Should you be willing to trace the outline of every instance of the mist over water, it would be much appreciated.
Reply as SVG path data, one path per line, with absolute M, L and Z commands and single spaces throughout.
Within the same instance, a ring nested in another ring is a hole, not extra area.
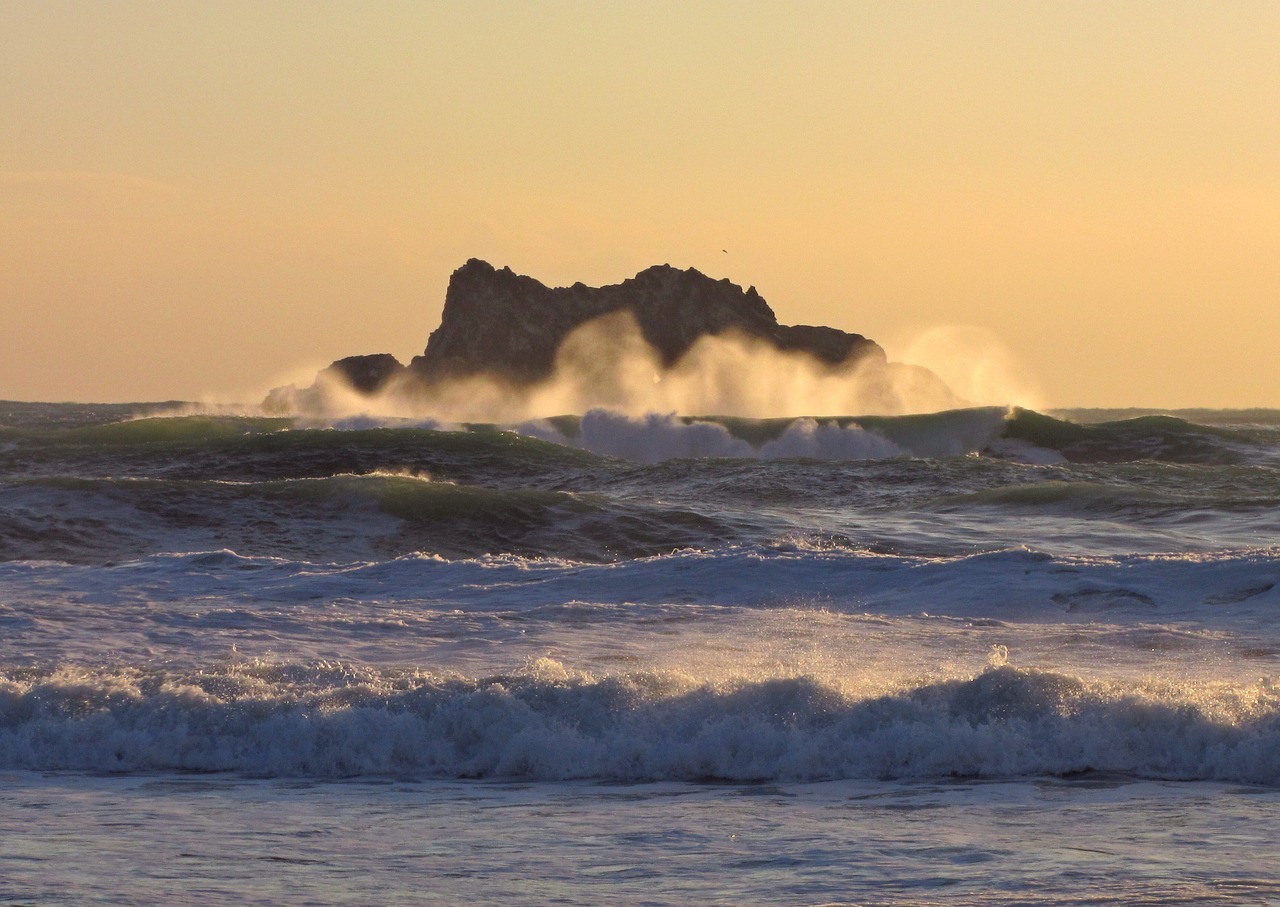
M 803 352 L 779 351 L 768 343 L 733 334 L 701 337 L 675 365 L 665 368 L 656 352 L 646 343 L 632 314 L 620 311 L 591 321 L 574 330 L 559 347 L 551 378 L 527 387 L 481 375 L 438 382 L 425 391 L 392 382 L 381 392 L 370 396 L 356 393 L 332 376 L 323 376 L 316 393 L 296 392 L 277 398 L 277 406 L 290 413 L 321 418 L 366 415 L 447 422 L 483 422 L 504 423 L 605 409 L 631 417 L 662 413 L 760 418 L 804 416 L 894 415 L 929 412 L 982 403 L 1011 404 L 1013 399 L 972 400 L 960 397 L 926 369 L 867 356 L 851 365 L 833 367 Z M 988 385 L 983 392 L 998 396 L 997 389 Z
M 994 331 L 971 325 L 937 325 L 924 330 L 909 338 L 902 348 L 905 360 L 926 367 L 938 375 L 959 398 L 980 405 L 1009 404 L 1040 411 L 1048 405 L 1038 381 L 1015 353 Z

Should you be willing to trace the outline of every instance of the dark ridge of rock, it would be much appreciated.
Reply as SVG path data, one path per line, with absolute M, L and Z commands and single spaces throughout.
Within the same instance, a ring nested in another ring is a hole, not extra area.
M 849 333 L 835 328 L 824 326 L 796 325 L 792 326 L 780 326 L 772 339 L 779 350 L 807 352 L 831 365 L 837 365 L 851 358 L 858 358 L 871 352 L 869 345 L 879 350 L 879 346 L 859 335 Z M 879 358 L 885 355 L 880 351 Z
M 317 382 L 332 378 L 341 379 L 354 390 L 365 395 L 371 395 L 380 391 L 390 382 L 402 374 L 405 368 L 392 354 L 377 354 L 349 356 L 334 362 L 317 375 Z
M 451 276 L 439 327 L 430 335 L 424 353 L 405 366 L 389 354 L 345 357 L 325 368 L 309 388 L 291 386 L 272 389 L 262 406 L 268 412 L 323 412 L 330 403 L 339 403 L 343 387 L 365 396 L 386 394 L 407 400 L 430 401 L 450 392 L 449 379 L 490 376 L 506 384 L 514 398 L 552 376 L 563 342 L 578 328 L 599 318 L 601 330 L 616 343 L 613 350 L 596 353 L 588 371 L 577 376 L 591 387 L 598 377 L 600 405 L 610 405 L 610 372 L 630 333 L 611 334 L 626 318 L 609 323 L 605 318 L 628 316 L 666 369 L 672 368 L 703 337 L 729 334 L 778 351 L 804 353 L 839 377 L 847 375 L 863 389 L 856 405 L 863 412 L 897 412 L 927 397 L 937 409 L 965 405 L 928 369 L 888 362 L 883 349 L 863 336 L 830 327 L 782 324 L 753 286 L 745 290 L 726 279 L 716 280 L 695 270 L 656 265 L 619 284 L 593 288 L 580 283 L 553 289 L 532 278 L 473 258 Z
M 805 352 L 832 366 L 871 356 L 883 362 L 884 351 L 863 336 L 825 327 L 779 325 L 773 312 L 753 287 L 745 290 L 726 279 L 715 280 L 694 269 L 682 270 L 666 265 L 652 266 L 620 284 L 592 288 L 579 283 L 563 288 L 550 288 L 536 280 L 473 258 L 451 276 L 440 327 L 430 335 L 424 354 L 411 360 L 409 374 L 430 381 L 489 373 L 523 385 L 550 377 L 561 342 L 576 328 L 601 316 L 625 310 L 634 316 L 646 341 L 655 349 L 665 367 L 673 366 L 699 338 L 731 332 L 772 344 L 776 349 Z
M 366 396 L 377 394 L 399 381 L 406 373 L 406 367 L 389 353 L 345 357 L 332 363 L 318 373 L 312 385 L 303 389 L 290 385 L 271 388 L 261 405 L 263 412 L 271 414 L 284 414 L 303 411 L 322 410 L 334 389 L 344 387 Z

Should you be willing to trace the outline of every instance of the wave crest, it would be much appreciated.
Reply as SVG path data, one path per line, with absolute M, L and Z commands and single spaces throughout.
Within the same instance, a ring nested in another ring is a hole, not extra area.
M 262 776 L 321 776 L 526 777 L 539 779 L 690 780 L 798 780 L 959 776 L 998 778 L 1100 771 L 1143 777 L 1280 783 L 1280 694 L 1267 682 L 1250 689 L 1205 690 L 1086 681 L 1050 672 L 996 666 L 972 678 L 932 682 L 869 698 L 803 676 L 705 683 L 677 674 L 634 674 L 592 678 L 545 659 L 519 674 L 476 678 L 376 671 L 326 663 L 304 665 L 251 662 L 185 675 L 138 669 L 11 674 L 0 679 L 0 768 L 129 772 L 164 770 L 230 771 Z

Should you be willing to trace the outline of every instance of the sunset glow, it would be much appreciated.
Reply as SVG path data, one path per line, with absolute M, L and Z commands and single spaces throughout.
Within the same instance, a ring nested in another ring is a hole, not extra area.
M 1272 352 L 1280 324 L 1280 6 L 1263 2 L 1090 4 L 588 3 L 8 3 L 0 22 L 0 306 L 5 322 L 0 398 L 34 400 L 259 399 L 264 390 L 346 355 L 389 351 L 404 360 L 421 351 L 438 318 L 450 272 L 476 256 L 555 285 L 615 283 L 661 261 L 757 287 L 785 323 L 828 324 L 871 336 L 899 359 L 939 331 L 988 338 L 1018 384 L 1045 406 L 1280 406 Z

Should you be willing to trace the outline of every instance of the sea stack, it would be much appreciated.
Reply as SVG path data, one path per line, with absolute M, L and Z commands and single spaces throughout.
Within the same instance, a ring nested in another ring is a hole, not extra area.
M 782 324 L 754 287 L 743 288 L 727 279 L 715 279 L 695 270 L 657 264 L 618 284 L 592 288 L 580 282 L 567 287 L 549 287 L 534 278 L 472 258 L 453 273 L 448 286 L 440 325 L 429 337 L 424 352 L 405 366 L 387 353 L 343 358 L 322 371 L 311 389 L 276 388 L 263 405 L 277 411 L 313 408 L 334 385 L 359 396 L 387 394 L 423 401 L 452 381 L 481 377 L 493 379 L 518 394 L 552 378 L 563 342 L 582 326 L 610 316 L 628 316 L 654 355 L 658 371 L 674 370 L 699 341 L 709 337 L 731 337 L 775 352 L 807 356 L 823 373 L 855 373 L 888 386 L 888 371 L 909 369 L 915 385 L 935 385 L 946 395 L 945 386 L 929 371 L 887 362 L 884 349 L 866 337 L 831 327 Z
M 780 325 L 774 313 L 753 286 L 745 290 L 726 279 L 716 280 L 692 268 L 683 270 L 658 264 L 619 284 L 593 288 L 580 283 L 553 289 L 532 278 L 473 258 L 451 276 L 440 326 L 429 337 L 425 352 L 409 364 L 408 371 L 425 382 L 488 373 L 522 385 L 544 380 L 552 374 L 557 350 L 569 334 L 589 321 L 621 311 L 633 315 L 644 337 L 667 369 L 675 365 L 700 338 L 734 332 L 745 338 L 766 341 L 776 349 L 806 352 L 832 367 L 865 357 L 885 358 L 882 348 L 865 337 L 826 327 Z

